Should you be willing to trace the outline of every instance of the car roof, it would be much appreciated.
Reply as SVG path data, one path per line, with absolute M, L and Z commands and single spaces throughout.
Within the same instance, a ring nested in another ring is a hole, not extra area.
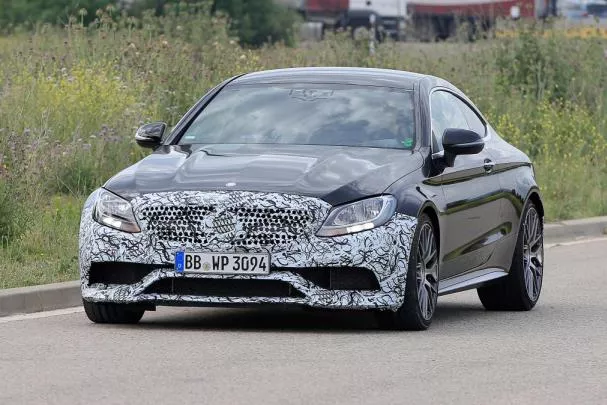
M 307 67 L 305 68 L 293 68 L 270 70 L 249 73 L 241 76 L 232 81 L 230 85 L 266 84 L 275 83 L 327 83 L 393 87 L 412 90 L 416 84 L 425 79 L 436 85 L 452 87 L 448 82 L 428 75 L 397 70 L 370 68 L 342 67 Z

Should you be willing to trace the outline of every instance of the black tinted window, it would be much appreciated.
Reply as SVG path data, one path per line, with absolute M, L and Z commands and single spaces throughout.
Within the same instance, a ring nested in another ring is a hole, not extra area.
M 414 108 L 412 92 L 378 87 L 315 84 L 303 86 L 278 85 L 241 86 L 223 89 L 215 98 L 198 116 L 182 137 L 179 144 L 206 143 L 335 145 L 411 149 L 415 139 Z
M 485 135 L 485 127 L 483 123 L 476 113 L 464 102 L 456 96 L 446 91 L 437 91 L 431 94 L 431 110 L 433 138 L 433 150 L 436 152 L 442 150 L 442 136 L 445 129 L 450 128 L 470 129 L 483 136 Z
M 432 125 L 433 147 L 434 152 L 442 151 L 442 139 L 445 129 L 450 128 L 454 128 L 469 129 L 465 116 L 458 103 L 459 99 L 449 93 L 442 91 L 438 91 L 431 94 L 431 111 Z
M 461 103 L 461 109 L 465 116 L 467 122 L 470 129 L 476 132 L 480 135 L 485 137 L 485 126 L 477 114 L 465 103 L 458 99 L 459 103 Z

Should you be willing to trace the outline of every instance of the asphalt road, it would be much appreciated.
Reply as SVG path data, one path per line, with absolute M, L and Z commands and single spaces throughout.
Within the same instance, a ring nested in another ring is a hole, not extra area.
M 607 398 L 607 240 L 548 248 L 543 294 L 537 307 L 529 313 L 484 312 L 474 291 L 441 297 L 433 325 L 427 332 L 388 332 L 375 330 L 374 318 L 365 313 L 322 312 L 233 309 L 162 309 L 146 315 L 138 326 L 104 326 L 91 324 L 79 309 L 0 319 L 0 404 L 41 403 L 174 404 L 373 404 L 450 403 L 485 404 L 606 404 Z

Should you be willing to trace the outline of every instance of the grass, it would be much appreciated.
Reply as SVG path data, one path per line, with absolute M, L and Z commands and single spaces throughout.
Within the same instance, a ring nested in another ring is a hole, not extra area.
M 29 226 L 20 236 L 0 250 L 0 289 L 23 286 L 43 284 L 77 279 L 77 239 L 80 210 L 84 201 L 80 198 L 69 196 L 55 196 L 46 204 L 40 205 L 38 210 L 31 213 L 29 218 L 36 226 Z
M 294 48 L 278 45 L 246 50 L 228 35 L 226 21 L 205 14 L 184 12 L 157 18 L 147 14 L 140 20 L 110 16 L 102 12 L 96 24 L 86 28 L 74 22 L 65 27 L 39 26 L 36 31 L 0 38 L 0 288 L 39 284 L 77 278 L 77 238 L 80 209 L 87 194 L 119 170 L 140 159 L 146 153 L 133 143 L 134 129 L 146 121 L 163 120 L 172 124 L 207 90 L 225 78 L 248 71 L 295 66 L 359 66 L 391 68 L 435 74 L 453 82 L 473 99 L 499 133 L 532 157 L 545 200 L 548 221 L 607 214 L 607 82 L 606 37 L 585 30 L 581 36 L 566 31 L 530 25 L 513 27 L 515 34 L 473 43 L 448 42 L 432 44 L 396 43 L 381 44 L 372 58 L 365 42 L 353 42 L 345 35 L 330 36 L 321 43 L 303 43 Z

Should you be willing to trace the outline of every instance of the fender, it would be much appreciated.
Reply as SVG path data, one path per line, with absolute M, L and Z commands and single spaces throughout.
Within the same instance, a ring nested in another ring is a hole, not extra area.
M 424 181 L 416 175 L 412 173 L 391 185 L 385 192 L 394 195 L 398 201 L 397 212 L 418 218 L 424 210 L 432 209 L 438 219 L 444 210 L 444 198 L 439 185 L 435 185 L 430 182 Z
M 533 186 L 528 192 L 526 197 L 525 200 L 524 206 L 527 206 L 526 205 L 530 199 L 536 204 L 541 217 L 543 218 L 545 214 L 543 203 L 540 190 L 538 186 Z

